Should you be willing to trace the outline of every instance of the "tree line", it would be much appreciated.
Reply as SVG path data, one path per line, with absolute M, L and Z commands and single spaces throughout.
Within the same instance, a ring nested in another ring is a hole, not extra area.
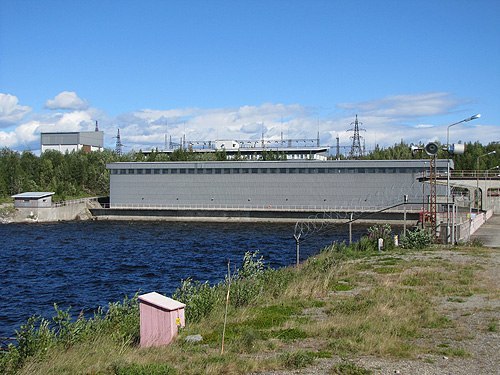
M 57 151 L 47 150 L 38 157 L 29 151 L 17 152 L 4 147 L 0 152 L 0 199 L 4 201 L 10 199 L 11 195 L 28 191 L 55 191 L 54 201 L 89 196 L 105 196 L 109 194 L 109 172 L 106 168 L 106 164 L 114 162 L 149 161 L 203 161 L 228 160 L 225 151 L 219 151 L 212 153 L 196 153 L 191 150 L 179 149 L 170 154 L 165 154 L 154 150 L 146 154 L 139 152 L 131 152 L 121 155 L 109 150 L 88 153 L 79 151 L 63 154 Z M 500 142 L 492 142 L 487 145 L 483 145 L 478 142 L 473 143 L 469 142 L 466 146 L 465 154 L 452 156 L 455 164 L 455 170 L 493 170 L 500 165 Z M 411 153 L 411 145 L 401 142 L 386 148 L 377 147 L 361 159 L 370 160 L 413 159 L 429 158 L 424 152 Z M 263 154 L 263 160 L 282 160 L 286 157 L 282 154 L 268 151 Z M 448 154 L 440 144 L 438 158 L 447 158 Z M 497 154 L 484 155 L 495 150 Z M 237 154 L 235 160 L 242 160 Z

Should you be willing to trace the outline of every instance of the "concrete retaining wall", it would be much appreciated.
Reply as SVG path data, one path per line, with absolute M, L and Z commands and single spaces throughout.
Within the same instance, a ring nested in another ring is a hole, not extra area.
M 14 222 L 49 222 L 75 220 L 87 220 L 91 218 L 91 216 L 86 203 L 79 203 L 70 205 L 58 207 L 42 208 L 21 208 L 17 209 L 14 218 Z
M 322 219 L 325 217 L 330 220 L 336 220 L 340 222 L 345 222 L 350 219 L 351 212 L 337 212 L 297 211 L 247 210 L 230 210 L 214 209 L 210 210 L 196 209 L 185 210 L 177 209 L 98 209 L 93 208 L 89 209 L 96 220 L 148 220 L 171 221 L 230 221 L 253 222 L 257 221 L 270 222 L 296 222 L 297 220 L 314 219 Z M 404 212 L 385 212 L 379 213 L 353 212 L 353 219 L 360 218 L 359 222 L 376 223 L 389 223 L 393 222 L 402 223 L 404 219 Z M 418 213 L 407 213 L 407 223 L 409 226 L 415 224 L 418 219 Z

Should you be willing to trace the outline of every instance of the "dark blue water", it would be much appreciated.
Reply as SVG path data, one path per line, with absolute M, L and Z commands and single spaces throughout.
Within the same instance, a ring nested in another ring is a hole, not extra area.
M 215 283 L 223 280 L 227 269 L 227 261 L 236 266 L 240 265 L 245 252 L 258 250 L 270 267 L 280 267 L 295 263 L 295 242 L 293 238 L 293 224 L 247 224 L 144 222 L 97 222 L 70 222 L 50 224 L 16 224 L 0 225 L 0 337 L 13 336 L 15 331 L 32 315 L 39 315 L 50 319 L 54 314 L 53 303 L 64 309 L 71 307 L 72 315 L 76 317 L 81 310 L 89 314 L 99 306 L 107 306 L 108 302 L 122 301 L 125 296 L 154 291 L 169 295 L 179 286 L 181 280 L 190 277 L 197 280 Z M 340 226 L 307 239 L 301 246 L 301 259 L 305 259 L 332 242 L 347 240 L 349 231 L 346 226 Z M 354 240 L 366 233 L 366 226 L 356 226 L 353 235 Z

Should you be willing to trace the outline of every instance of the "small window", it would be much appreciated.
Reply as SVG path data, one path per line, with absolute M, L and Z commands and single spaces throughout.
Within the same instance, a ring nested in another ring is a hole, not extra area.
M 286 174 L 287 172 L 287 168 L 280 168 L 280 173 L 282 173 Z
M 143 171 L 145 170 L 141 169 L 137 169 L 136 172 L 136 174 L 140 174 L 139 175 L 143 174 Z
M 195 172 L 195 170 L 193 169 L 187 169 L 188 174 L 194 174 Z
M 212 174 L 213 173 L 213 169 L 209 168 L 208 168 L 206 169 L 205 170 L 205 174 Z
M 324 168 L 320 168 L 316 171 L 319 173 L 325 173 L 325 169 Z
M 162 170 L 162 174 L 168 174 L 168 169 L 162 169 L 161 172 Z
M 151 169 L 145 169 L 145 174 L 151 174 Z
M 223 171 L 224 174 L 230 174 L 231 173 L 231 169 L 229 168 L 224 168 Z
M 305 173 L 306 173 L 306 169 L 304 168 L 298 168 L 298 173 L 302 174 Z
M 184 168 L 180 169 L 179 168 L 179 173 L 182 174 L 186 174 L 186 169 L 182 169 Z
M 178 173 L 178 169 L 170 169 L 170 174 L 177 174 Z
M 222 172 L 222 170 L 220 169 L 216 169 L 214 170 L 215 174 L 221 174 Z
M 135 174 L 135 170 L 133 169 L 128 169 L 128 174 L 133 174 L 131 175 Z
M 242 168 L 242 173 L 244 174 L 248 174 L 249 173 L 249 169 L 247 168 Z
M 273 174 L 277 173 L 277 168 L 270 168 L 269 171 L 272 175 Z
M 267 168 L 262 168 L 261 167 L 260 172 L 264 174 L 268 172 Z
M 124 174 L 123 175 L 127 174 L 127 170 L 125 169 L 120 169 L 120 174 Z
M 160 169 L 154 169 L 154 174 L 160 174 Z
M 259 169 L 257 168 L 251 168 L 251 173 L 253 174 L 257 174 L 259 171 Z

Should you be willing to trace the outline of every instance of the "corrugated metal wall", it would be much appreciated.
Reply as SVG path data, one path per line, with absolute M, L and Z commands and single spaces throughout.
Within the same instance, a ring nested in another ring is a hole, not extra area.
M 107 166 L 111 169 L 110 200 L 112 206 L 123 205 L 165 205 L 169 206 L 184 205 L 222 205 L 264 207 L 300 206 L 351 207 L 386 207 L 403 201 L 403 196 L 408 194 L 410 202 L 421 202 L 423 194 L 422 186 L 417 180 L 424 168 L 424 162 L 418 161 L 339 161 L 317 162 L 243 162 L 201 163 L 114 163 Z M 338 168 L 337 174 L 331 169 L 327 173 L 317 173 L 322 168 Z M 142 170 L 139 174 L 127 174 L 131 169 Z M 441 168 L 446 168 L 446 163 L 440 163 Z M 211 169 L 211 174 L 204 173 L 207 169 Z M 295 168 L 295 173 L 289 173 L 291 168 Z M 288 169 L 286 173 L 282 173 L 283 168 Z M 172 169 L 177 169 L 176 173 L 172 173 Z M 244 173 L 243 169 L 248 169 L 248 173 Z M 252 173 L 252 169 L 257 169 L 256 173 Z M 272 174 L 270 169 L 277 169 Z M 427 187 L 424 194 L 429 194 Z M 262 173 L 262 169 L 266 169 L 266 173 Z

